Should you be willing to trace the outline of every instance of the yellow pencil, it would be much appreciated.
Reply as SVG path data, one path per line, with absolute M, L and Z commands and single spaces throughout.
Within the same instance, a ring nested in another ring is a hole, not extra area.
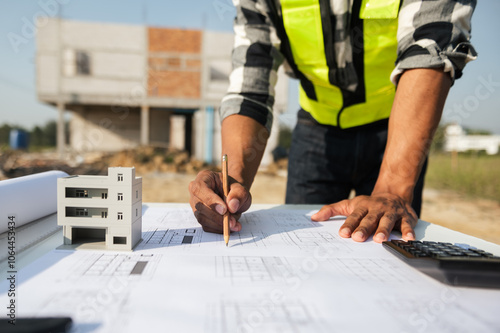
M 228 176 L 228 159 L 226 154 L 225 153 L 222 157 L 222 176 L 223 186 L 224 198 L 223 198 L 226 203 L 226 207 L 227 205 L 227 197 L 229 189 Z M 227 209 L 223 219 L 223 232 L 224 240 L 227 247 L 228 245 L 230 232 L 229 227 L 229 210 Z

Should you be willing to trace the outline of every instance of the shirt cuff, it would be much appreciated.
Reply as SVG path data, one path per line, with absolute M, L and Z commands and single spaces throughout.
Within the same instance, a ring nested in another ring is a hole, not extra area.
M 228 94 L 223 99 L 219 110 L 221 122 L 227 117 L 234 114 L 250 117 L 265 127 L 270 133 L 272 128 L 273 116 L 272 108 L 258 100 L 260 96 L 253 94 L 246 94 L 251 96 L 251 97 L 240 94 Z
M 424 39 L 416 42 L 406 50 L 402 56 L 400 56 L 396 63 L 396 67 L 391 74 L 390 79 L 396 86 L 401 74 L 407 69 L 424 68 L 443 68 L 443 71 L 450 73 L 452 81 L 461 77 L 463 69 L 467 63 L 477 58 L 477 53 L 474 48 L 470 43 L 466 42 L 459 43 L 454 49 L 445 50 L 441 50 L 434 40 L 428 39 Z

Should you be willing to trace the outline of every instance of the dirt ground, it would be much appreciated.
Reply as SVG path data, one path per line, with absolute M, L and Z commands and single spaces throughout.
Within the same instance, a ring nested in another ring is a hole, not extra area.
M 436 224 L 499 244 L 500 244 L 500 203 L 490 200 L 469 198 L 450 191 L 437 190 L 426 188 L 424 192 L 423 209 L 421 219 Z M 170 173 L 148 173 L 143 176 L 143 202 L 188 202 L 189 198 L 188 189 L 188 184 L 196 176 L 192 174 Z M 270 175 L 259 173 L 252 188 L 253 203 L 271 203 L 280 204 L 284 203 L 286 183 L 286 177 Z

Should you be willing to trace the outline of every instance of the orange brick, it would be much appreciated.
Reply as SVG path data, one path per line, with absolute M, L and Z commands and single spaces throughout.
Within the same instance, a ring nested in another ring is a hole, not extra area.
M 200 30 L 173 29 L 169 28 L 153 28 L 148 28 L 149 48 L 149 52 L 174 52 L 195 54 L 199 54 L 201 51 L 201 42 L 202 34 Z
M 169 67 L 173 67 L 180 68 L 181 66 L 181 59 L 178 57 L 167 58 L 167 64 Z
M 150 72 L 148 80 L 148 95 L 151 96 L 165 97 L 182 98 L 200 98 L 201 78 L 201 73 L 198 71 L 180 71 L 170 70 L 168 71 L 158 71 Z

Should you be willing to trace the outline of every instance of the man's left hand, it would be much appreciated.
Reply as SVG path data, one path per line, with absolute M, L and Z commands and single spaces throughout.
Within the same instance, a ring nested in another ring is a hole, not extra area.
M 375 242 L 380 243 L 389 239 L 389 235 L 393 229 L 401 231 L 404 240 L 415 240 L 415 234 L 413 229 L 416 225 L 418 221 L 418 217 L 410 204 L 401 198 L 393 194 L 387 193 L 377 193 L 370 196 L 359 196 L 332 204 L 323 206 L 320 211 L 315 214 L 310 218 L 314 221 L 327 221 L 331 216 L 342 215 L 347 216 L 345 222 L 341 227 L 339 231 L 340 236 L 346 238 L 350 237 L 355 241 L 362 242 L 368 239 L 372 234 Z

